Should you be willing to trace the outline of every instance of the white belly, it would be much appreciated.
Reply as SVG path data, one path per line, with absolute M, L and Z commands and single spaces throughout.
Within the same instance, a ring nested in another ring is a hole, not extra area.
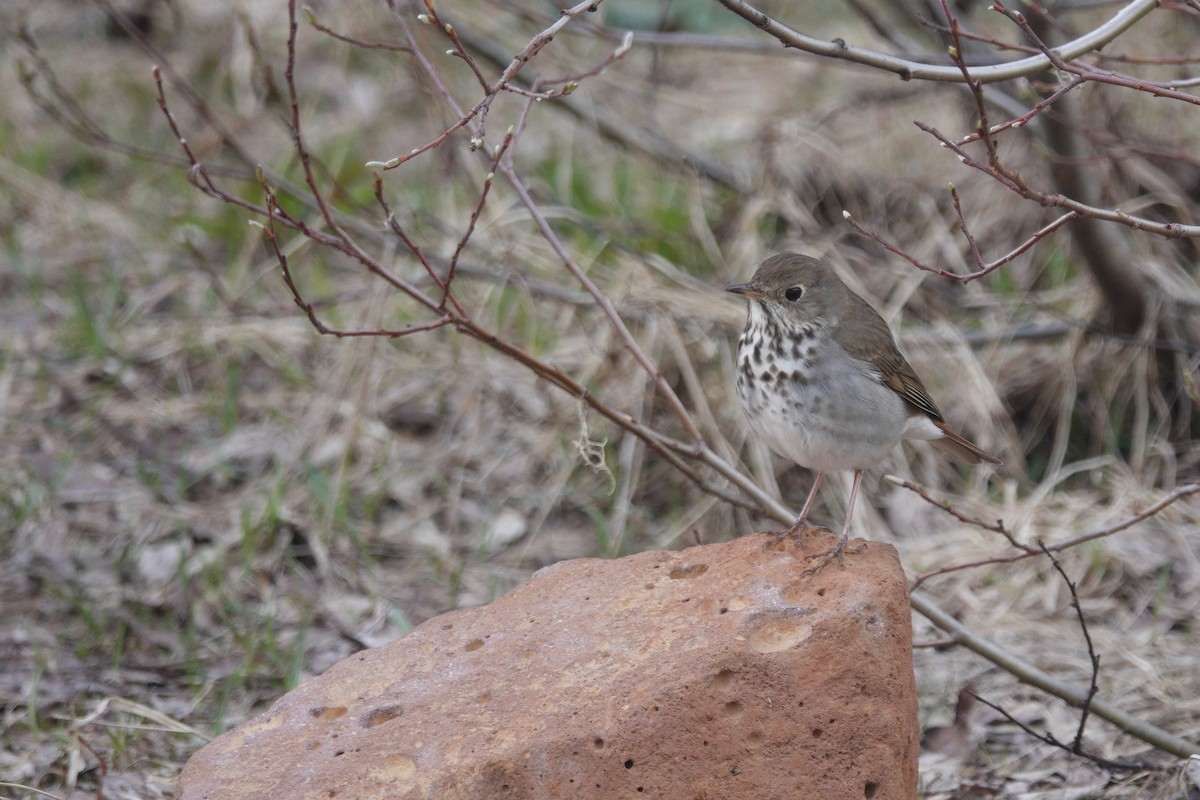
M 818 349 L 811 337 L 798 352 L 779 357 L 771 364 L 744 348 L 739 352 L 738 389 L 751 426 L 773 451 L 805 467 L 819 471 L 866 469 L 876 466 L 903 439 L 936 439 L 943 435 L 924 415 L 909 416 L 907 404 L 893 391 L 881 383 L 873 367 L 849 357 L 834 342 L 825 340 Z M 828 356 L 816 358 L 817 349 Z

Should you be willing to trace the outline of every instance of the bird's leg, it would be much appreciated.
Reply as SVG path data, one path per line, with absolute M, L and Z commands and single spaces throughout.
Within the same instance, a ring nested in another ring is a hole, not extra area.
M 814 482 L 807 499 L 797 520 L 789 529 L 775 532 L 767 547 L 773 548 L 780 544 L 783 540 L 789 537 L 798 537 L 806 525 L 808 515 L 814 504 L 825 472 L 817 472 Z
M 863 470 L 855 470 L 843 529 L 835 546 L 827 551 L 809 556 L 805 559 L 817 561 L 814 565 L 806 569 L 802 574 L 807 575 L 816 573 L 830 561 L 836 559 L 840 566 L 844 552 L 859 552 L 864 549 L 864 545 L 848 548 L 850 526 L 857 495 L 863 476 Z
M 813 485 L 800 514 L 797 520 L 791 528 L 787 531 L 785 535 L 798 535 L 801 530 L 805 527 L 809 513 L 817 498 L 819 488 L 821 484 L 825 473 L 823 472 L 817 472 Z

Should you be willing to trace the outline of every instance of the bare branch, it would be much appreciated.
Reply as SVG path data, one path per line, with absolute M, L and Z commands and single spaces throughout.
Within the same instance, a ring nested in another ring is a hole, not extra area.
M 1050 48 L 1038 36 L 1022 13 L 1006 8 L 1000 0 L 995 0 L 992 4 L 992 9 L 1005 16 L 1019 26 L 1055 68 L 1091 81 L 1135 89 L 1155 96 L 1183 101 L 1195 105 L 1200 105 L 1200 97 L 1178 90 L 1172 85 L 1159 83 L 1121 74 L 1099 70 L 1073 62 L 1072 57 L 1064 58 L 1061 48 Z M 1189 81 L 1181 85 L 1190 85 Z
M 744 0 L 718 0 L 727 8 L 776 38 L 786 47 L 792 47 L 811 54 L 855 63 L 894 73 L 904 80 L 920 80 L 959 83 L 964 80 L 959 68 L 930 65 L 867 49 L 855 47 L 840 39 L 826 41 L 805 35 L 772 17 Z M 1161 0 L 1133 0 L 1107 22 L 1086 34 L 1052 51 L 1061 59 L 1068 61 L 1101 48 L 1125 32 L 1157 7 Z M 971 66 L 972 79 L 983 83 L 993 83 L 1033 75 L 1050 65 L 1051 61 L 1045 53 L 1002 65 Z
M 910 481 L 906 481 L 892 475 L 885 475 L 884 479 L 893 485 L 908 489 L 930 504 L 944 511 L 962 522 L 997 533 L 1004 537 L 1011 546 L 1031 554 L 1036 554 L 1037 549 L 1017 542 L 1005 526 L 1003 520 L 998 520 L 994 523 L 990 523 L 976 517 L 972 517 L 957 510 L 947 501 L 939 501 L 933 498 L 924 487 Z
M 983 277 L 1002 266 L 1011 262 L 1057 229 L 1078 218 L 1079 214 L 1073 211 L 1059 217 L 1041 228 L 1004 255 L 990 262 L 984 263 L 980 259 L 978 252 L 974 252 L 979 269 L 969 273 L 956 273 L 942 268 L 931 266 L 886 239 L 879 233 L 862 225 L 847 211 L 843 211 L 843 216 L 849 225 L 861 234 L 873 239 L 890 252 L 906 260 L 919 269 L 965 284 Z M 950 188 L 960 215 L 960 226 L 969 241 L 973 243 L 963 218 L 955 190 L 952 185 Z
M 495 97 L 500 91 L 513 91 L 518 94 L 529 94 L 511 85 L 519 72 L 549 43 L 560 30 L 581 14 L 596 11 L 600 0 L 587 0 L 563 11 L 556 21 L 533 37 L 511 61 L 496 80 L 489 83 L 474 60 L 466 50 L 459 34 L 451 23 L 443 21 L 429 1 L 425 3 L 428 13 L 422 16 L 422 20 L 441 29 L 450 39 L 455 46 L 453 53 L 468 63 L 483 88 L 484 96 L 473 108 L 464 112 L 455 100 L 434 66 L 417 46 L 410 28 L 395 0 L 387 0 L 388 5 L 409 42 L 409 48 L 458 117 L 457 121 L 435 139 L 402 155 L 371 164 L 387 170 L 395 169 L 413 158 L 439 146 L 456 131 L 466 127 L 472 127 L 471 147 L 478 148 L 485 140 L 484 120 Z M 548 99 L 558 95 L 546 93 L 541 99 Z
M 1085 204 L 1060 194 L 1043 192 L 1030 187 L 1015 173 L 1000 170 L 975 159 L 962 147 L 931 126 L 917 121 L 917 127 L 934 137 L 958 156 L 961 162 L 992 177 L 1015 193 L 1047 207 L 1064 208 L 1073 212 L 1079 217 L 1087 217 L 1121 224 L 1136 230 L 1157 234 L 1169 239 L 1200 237 L 1200 225 L 1187 225 L 1169 222 L 1162 222 L 1132 215 L 1117 209 L 1109 209 Z
M 1064 83 L 1050 95 L 1030 108 L 1028 112 L 1004 123 L 989 128 L 988 133 L 990 137 L 1007 130 L 1023 127 L 1039 114 L 1068 92 L 1084 83 L 1084 78 L 1077 76 L 1070 81 Z M 964 145 L 983 139 L 981 131 L 977 131 L 965 136 L 956 143 Z
M 543 235 L 551 245 L 566 268 L 593 297 L 636 360 L 654 381 L 660 393 L 691 438 L 698 442 L 702 441 L 702 436 L 690 414 L 661 372 L 645 352 L 630 331 L 609 299 L 579 266 L 541 212 L 519 176 L 512 167 L 501 163 L 500 168 Z
M 1061 552 L 1087 542 L 1113 535 L 1153 516 L 1180 499 L 1200 492 L 1200 481 L 1196 481 L 1177 488 L 1144 510 L 1110 526 L 1093 531 L 1047 546 L 1047 550 L 1053 552 Z M 1011 563 L 1038 555 L 1040 551 L 1016 545 L 1024 552 L 1012 555 L 991 557 L 944 567 L 919 576 L 914 582 L 912 588 L 916 588 L 932 577 L 982 566 Z
M 1066 585 L 1071 598 L 1071 604 L 1076 612 L 1081 631 L 1084 637 L 1091 667 L 1090 682 L 1087 696 L 1082 706 L 1082 712 L 1079 725 L 1070 751 L 1078 755 L 1083 755 L 1083 737 L 1092 702 L 1098 691 L 1098 677 L 1101 659 L 1095 650 L 1080 603 L 1076 587 L 1067 575 L 1061 564 L 1039 539 L 1038 546 L 1047 557 Z
M 910 596 L 911 606 L 939 628 L 951 635 L 955 641 L 1014 675 L 1019 680 L 1049 693 L 1076 707 L 1081 707 L 1088 699 L 1088 692 L 1061 681 L 1017 657 L 995 643 L 969 630 L 949 614 L 939 608 L 920 592 L 912 592 Z M 1090 704 L 1093 712 L 1133 736 L 1163 751 L 1184 758 L 1200 751 L 1200 746 L 1176 736 L 1127 713 L 1099 698 L 1092 698 Z
M 502 144 L 496 147 L 491 162 L 491 168 L 486 177 L 478 200 L 472 211 L 467 227 L 459 239 L 452 255 L 445 279 L 442 284 L 442 297 L 438 308 L 444 308 L 447 301 L 451 296 L 451 289 L 459 259 L 467 244 L 473 234 L 491 189 L 494 178 L 494 174 L 501 160 L 513 143 L 514 137 L 513 131 L 509 130 Z
M 418 17 L 421 21 L 434 26 L 442 31 L 454 46 L 448 53 L 462 59 L 471 70 L 487 96 L 494 94 L 487 80 L 472 56 L 464 48 L 457 32 L 451 24 L 442 20 L 439 16 L 431 0 L 423 0 L 427 13 Z
M 412 54 L 412 48 L 404 45 L 384 42 L 369 41 L 343 34 L 333 30 L 320 22 L 311 8 L 306 6 L 302 9 L 305 14 L 308 24 L 314 29 L 342 42 L 364 49 L 378 49 Z
M 1083 757 L 1104 769 L 1118 771 L 1162 771 L 1168 768 L 1166 765 L 1149 762 L 1132 762 L 1116 761 L 1073 750 L 1072 746 L 1062 742 L 1048 732 L 1037 731 L 1029 725 L 1019 720 L 1005 709 L 974 692 L 970 692 L 973 698 L 996 711 L 1031 737 L 1046 744 Z
M 283 279 L 295 303 L 305 314 L 315 329 L 323 335 L 331 335 L 338 338 L 353 337 L 378 337 L 397 338 L 438 328 L 451 323 L 455 320 L 447 314 L 434 320 L 423 323 L 417 323 L 397 329 L 359 329 L 347 330 L 330 327 L 323 323 L 316 314 L 313 304 L 305 300 L 296 284 L 292 274 L 286 254 L 280 249 L 275 229 L 276 216 L 275 211 L 279 206 L 274 196 L 269 194 L 266 206 L 268 213 L 268 224 L 262 228 L 266 240 L 280 267 Z

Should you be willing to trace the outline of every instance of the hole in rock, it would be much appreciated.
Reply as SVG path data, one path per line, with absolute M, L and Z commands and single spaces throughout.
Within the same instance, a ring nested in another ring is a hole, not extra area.
M 377 708 L 372 710 L 363 718 L 363 727 L 370 728 L 382 724 L 397 718 L 403 714 L 402 708 L 396 705 Z
M 742 709 L 742 704 L 738 701 L 730 701 L 725 704 L 724 710 L 727 715 L 735 715 L 740 713 Z
M 873 782 L 866 782 L 864 789 L 864 797 L 866 800 L 870 800 L 875 797 L 879 786 Z
M 484 646 L 484 641 L 481 639 L 475 639 L 464 646 L 464 650 L 467 652 L 471 652 L 479 649 Z
M 668 574 L 671 579 L 688 579 L 698 577 L 706 573 L 708 568 L 706 564 L 701 563 L 684 566 L 673 567 Z
M 634 765 L 634 761 L 631 759 L 627 759 L 624 763 L 624 767 L 627 769 L 631 769 Z
M 812 734 L 813 738 L 820 738 L 823 733 L 822 729 L 818 728 L 812 730 Z
M 603 749 L 605 745 L 604 739 L 597 737 L 593 741 L 593 745 L 595 749 Z
M 817 595 L 821 597 L 824 597 L 826 593 L 826 588 L 822 588 L 817 591 Z
M 719 614 L 723 615 L 727 613 L 729 608 L 725 607 L 721 607 L 719 610 Z
M 343 750 L 340 750 L 334 753 L 334 757 L 339 757 L 345 753 L 347 751 Z
M 476 698 L 478 703 L 488 703 L 492 698 L 492 694 L 485 692 L 481 694 Z
M 717 688 L 724 688 L 732 685 L 735 674 L 733 670 L 725 668 L 727 669 L 721 669 L 713 679 L 713 685 Z

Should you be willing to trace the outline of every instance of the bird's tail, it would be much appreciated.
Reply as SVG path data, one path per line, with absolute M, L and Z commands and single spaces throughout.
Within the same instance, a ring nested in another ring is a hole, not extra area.
M 980 448 L 952 430 L 942 422 L 938 420 L 930 420 L 944 433 L 944 438 L 932 440 L 932 444 L 947 453 L 966 463 L 975 464 L 983 462 L 994 464 L 1002 464 L 1001 460 Z

